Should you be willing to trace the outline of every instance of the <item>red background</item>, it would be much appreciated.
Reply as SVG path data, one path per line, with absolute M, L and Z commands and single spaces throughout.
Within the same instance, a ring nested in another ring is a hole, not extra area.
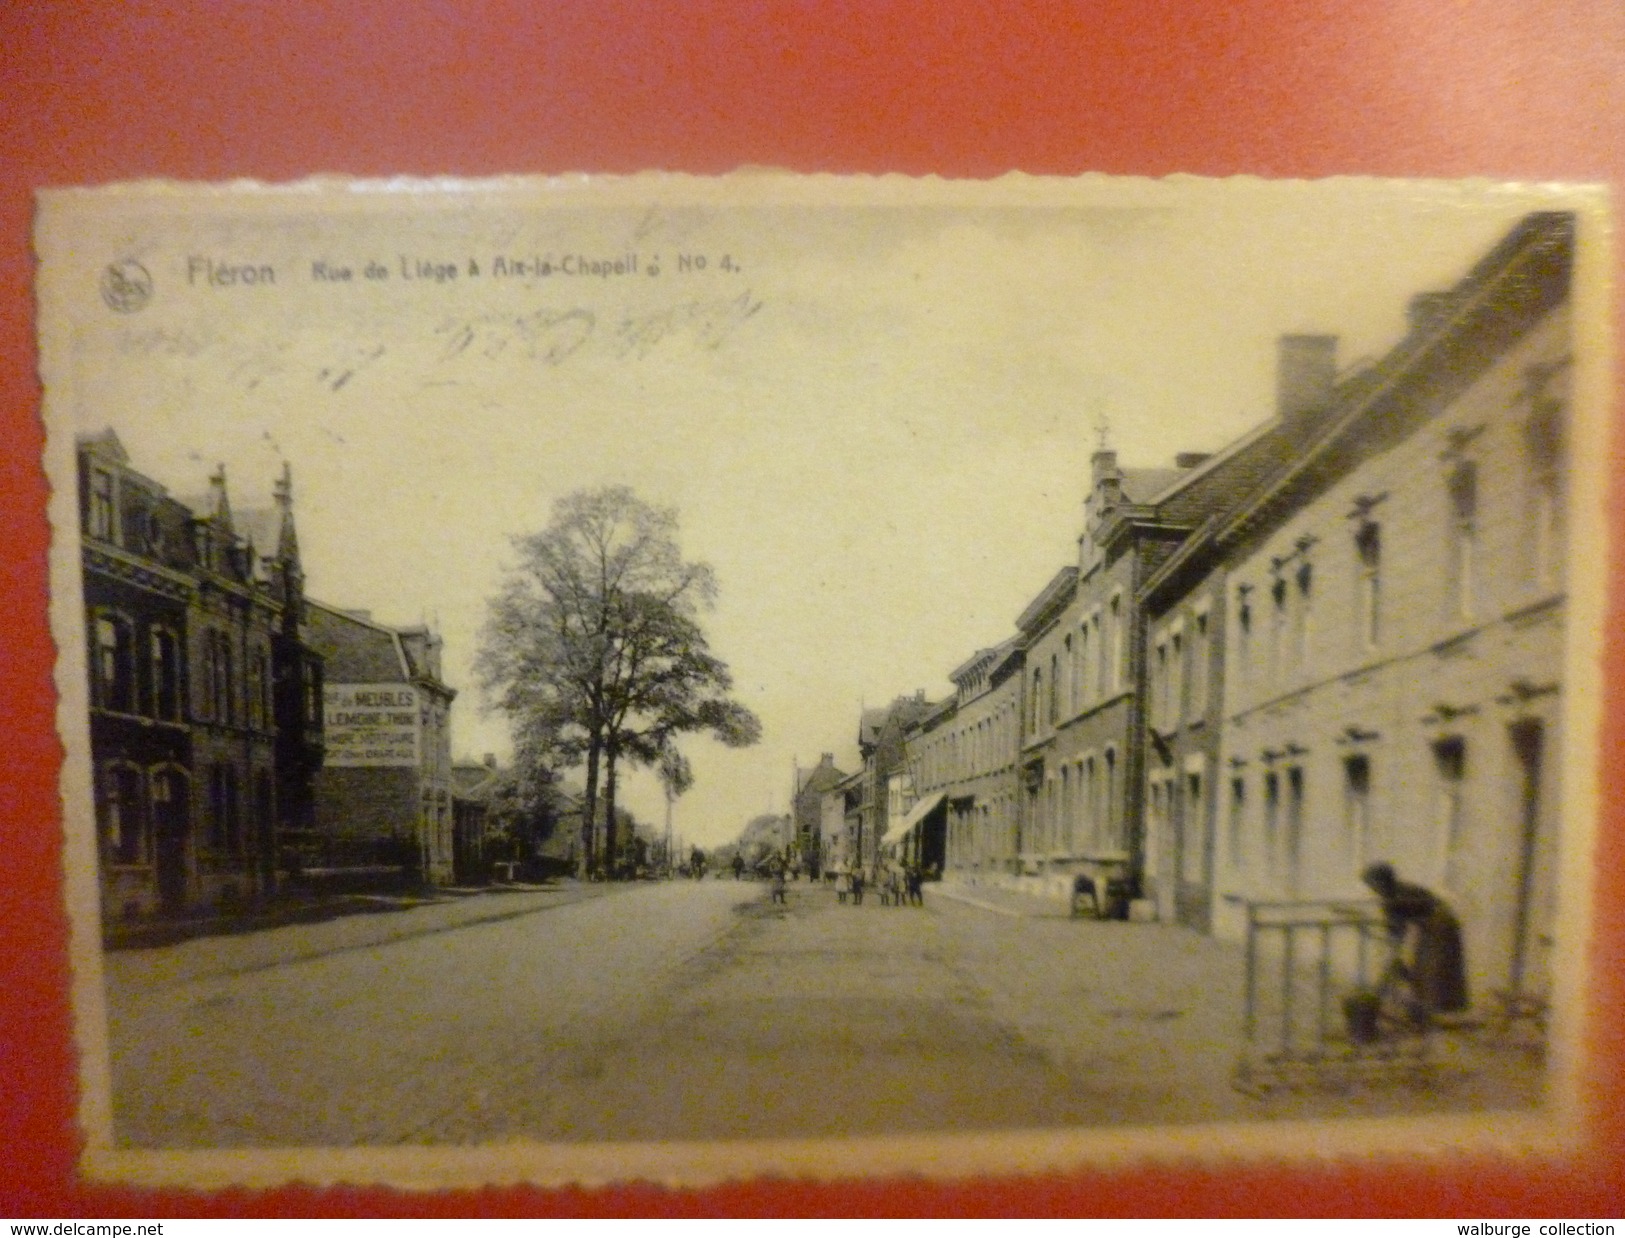
M 1625 807 L 1605 802 L 1601 836 L 1593 1020 L 1595 1148 L 1564 1164 L 1449 1161 L 1203 1170 L 1189 1167 L 961 1184 L 743 1184 L 697 1193 L 500 1191 L 423 1196 L 380 1191 L 159 1194 L 91 1187 L 75 1180 L 74 1061 L 68 1012 L 50 641 L 45 615 L 46 493 L 34 352 L 29 235 L 34 187 L 147 177 L 288 179 L 322 171 L 363 175 L 728 169 L 753 164 L 832 172 L 907 172 L 983 178 L 1012 169 L 1049 173 L 1466 176 L 1618 182 L 1625 167 L 1625 8 L 1613 0 L 1392 0 L 1187 4 L 1156 0 L 1096 0 L 1071 4 L 694 2 L 662 8 L 615 0 L 362 6 L 352 2 L 218 5 L 147 0 L 121 5 L 8 5 L 0 15 L 0 608 L 0 704 L 6 719 L 0 794 L 0 1215 L 47 1217 L 306 1214 L 1227 1214 L 1617 1217 L 1625 1213 L 1625 1032 L 1620 961 L 1625 940 Z M 1621 771 L 1622 559 L 1611 563 L 1604 795 Z M 1619 494 L 1609 501 L 1613 536 L 1625 535 Z

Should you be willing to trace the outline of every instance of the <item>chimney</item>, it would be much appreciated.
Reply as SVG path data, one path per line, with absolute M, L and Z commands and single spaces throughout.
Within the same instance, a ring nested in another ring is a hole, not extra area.
M 218 516 L 226 513 L 230 509 L 227 494 L 226 466 L 220 462 L 209 478 L 211 501 L 210 516 Z
M 486 752 L 483 757 L 483 765 L 487 768 L 493 770 L 497 769 L 497 759 L 494 753 Z
M 1203 464 L 1211 458 L 1212 453 L 1204 452 L 1182 452 L 1175 455 L 1175 467 L 1182 470 L 1187 470 L 1195 468 Z
M 1325 408 L 1330 402 L 1336 377 L 1336 357 L 1337 337 L 1328 335 L 1295 335 L 1282 335 L 1278 342 L 1277 387 L 1277 413 L 1287 423 L 1297 422 Z

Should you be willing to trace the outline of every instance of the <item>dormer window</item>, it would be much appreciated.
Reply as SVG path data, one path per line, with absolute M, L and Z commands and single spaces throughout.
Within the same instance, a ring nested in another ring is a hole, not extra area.
M 89 531 L 91 536 L 99 540 L 112 542 L 116 540 L 116 519 L 113 476 L 109 471 L 94 468 L 91 472 L 89 502 Z

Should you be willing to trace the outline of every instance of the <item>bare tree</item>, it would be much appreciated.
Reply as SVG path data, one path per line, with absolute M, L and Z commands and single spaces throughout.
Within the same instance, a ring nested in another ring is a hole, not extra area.
M 725 743 L 753 743 L 760 729 L 753 715 L 724 695 L 731 684 L 725 664 L 710 654 L 696 616 L 715 602 L 716 579 L 707 564 L 685 562 L 678 547 L 676 511 L 647 505 L 624 486 L 575 492 L 557 503 L 547 529 L 513 540 L 519 557 L 491 604 L 476 667 L 488 699 L 514 723 L 517 747 L 531 759 L 586 767 L 579 873 L 584 876 L 615 861 L 615 777 L 620 759 L 652 764 L 670 763 L 677 735 L 706 729 Z M 605 855 L 596 857 L 594 836 L 601 766 L 607 774 Z

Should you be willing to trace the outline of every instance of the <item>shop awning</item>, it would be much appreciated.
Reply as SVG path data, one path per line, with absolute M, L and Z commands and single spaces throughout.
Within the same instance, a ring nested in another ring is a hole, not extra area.
M 946 798 L 946 792 L 940 792 L 920 800 L 911 808 L 899 827 L 897 836 L 900 837 L 909 831 L 944 802 Z

